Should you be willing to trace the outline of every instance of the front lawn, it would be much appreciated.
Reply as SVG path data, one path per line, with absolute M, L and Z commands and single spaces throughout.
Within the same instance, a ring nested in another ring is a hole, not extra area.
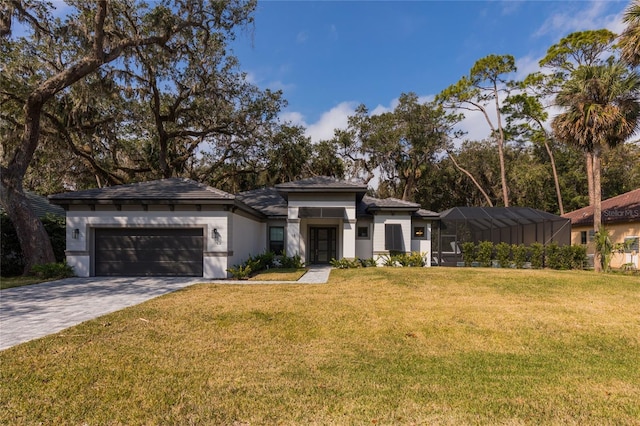
M 80 325 L 61 333 L 0 352 L 0 424 L 215 424 L 234 425 L 295 424 L 638 424 L 640 417 L 640 282 L 636 276 L 613 276 L 589 272 L 482 269 L 476 268 L 370 268 L 333 271 L 327 285 L 198 285 Z
M 256 281 L 297 281 L 307 272 L 307 268 L 270 268 L 272 269 L 263 270 L 259 272 L 252 276 L 249 280 Z
M 49 281 L 49 279 L 42 278 L 35 276 L 28 276 L 4 277 L 0 277 L 0 290 L 5 289 L 40 283 L 45 281 Z

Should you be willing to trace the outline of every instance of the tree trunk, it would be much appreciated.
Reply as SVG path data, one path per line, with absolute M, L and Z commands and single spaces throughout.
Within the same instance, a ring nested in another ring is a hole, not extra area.
M 490 207 L 493 207 L 493 203 L 488 195 L 482 188 L 478 182 L 473 176 L 470 172 L 460 166 L 459 165 L 452 154 L 449 152 L 447 152 L 450 158 L 454 164 L 456 168 L 457 168 L 466 175 L 470 178 L 475 185 L 485 198 L 485 199 Z
M 24 274 L 28 274 L 34 265 L 55 262 L 55 258 L 51 243 L 47 233 L 42 223 L 32 210 L 21 185 L 22 179 L 17 179 L 13 178 L 12 174 L 3 169 L 0 188 L 0 199 L 5 210 L 9 218 L 13 224 L 21 247 L 23 256 L 25 263 Z
M 594 147 L 592 161 L 594 202 L 593 205 L 593 213 L 594 231 L 596 232 L 600 231 L 602 218 L 601 215 L 601 153 L 599 147 Z M 594 257 L 594 268 L 596 272 L 602 272 L 601 258 L 600 254 L 596 250 Z
M 504 154 L 505 135 L 502 127 L 501 116 L 499 101 L 499 95 L 496 83 L 494 81 L 494 95 L 497 118 L 498 134 L 498 149 L 500 165 L 500 170 L 502 189 L 502 194 L 504 207 L 509 207 L 510 205 L 509 201 L 508 188 L 506 176 L 506 170 Z
M 546 149 L 549 156 L 552 168 L 557 197 L 559 207 L 560 215 L 564 215 L 564 210 L 562 197 L 560 187 L 558 175 L 556 166 L 554 156 L 548 143 L 547 139 L 545 137 L 544 144 Z
M 586 165 L 588 185 L 589 201 L 589 205 L 593 206 L 595 204 L 594 181 L 594 170 L 592 153 L 590 152 L 585 153 L 586 159 Z

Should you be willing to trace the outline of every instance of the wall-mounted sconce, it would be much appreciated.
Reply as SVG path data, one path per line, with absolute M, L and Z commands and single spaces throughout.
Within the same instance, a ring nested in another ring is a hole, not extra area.
M 79 237 L 80 231 L 77 227 L 76 229 L 74 229 L 72 233 L 72 238 L 74 239 L 78 239 Z
M 213 238 L 216 245 L 218 245 L 222 244 L 222 237 L 220 233 L 217 228 L 214 228 L 212 231 L 212 238 Z

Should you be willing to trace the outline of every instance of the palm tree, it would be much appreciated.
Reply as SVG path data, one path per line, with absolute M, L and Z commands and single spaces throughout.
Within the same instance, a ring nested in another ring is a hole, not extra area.
M 572 73 L 571 77 L 564 85 L 556 97 L 556 104 L 566 110 L 554 118 L 552 124 L 556 137 L 563 142 L 575 145 L 583 149 L 587 156 L 587 173 L 593 177 L 594 193 L 591 203 L 594 207 L 594 231 L 599 232 L 601 224 L 601 151 L 607 147 L 612 148 L 622 143 L 635 133 L 640 122 L 640 76 L 634 71 L 630 71 L 618 62 L 604 65 L 580 67 Z M 593 262 L 597 271 L 601 270 L 598 252 Z
M 640 66 L 640 0 L 635 0 L 628 6 L 623 19 L 627 26 L 619 38 L 619 46 L 621 49 L 621 54 L 622 60 L 632 66 Z

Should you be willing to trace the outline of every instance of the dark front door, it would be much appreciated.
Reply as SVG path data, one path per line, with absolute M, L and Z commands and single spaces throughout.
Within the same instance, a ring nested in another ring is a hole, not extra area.
M 336 258 L 337 252 L 336 248 L 337 244 L 336 239 L 336 227 L 312 227 L 310 230 L 310 242 L 311 250 L 310 261 L 314 264 L 325 264 L 329 263 L 331 259 Z

